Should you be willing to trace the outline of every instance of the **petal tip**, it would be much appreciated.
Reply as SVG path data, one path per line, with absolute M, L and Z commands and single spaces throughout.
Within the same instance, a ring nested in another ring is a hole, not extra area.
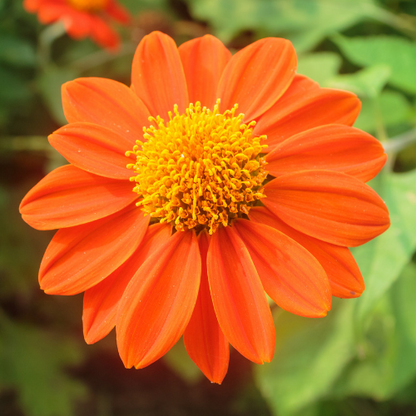
M 361 296 L 364 290 L 364 289 L 360 291 L 352 291 L 352 290 L 349 292 L 350 296 L 350 298 L 357 298 Z
M 212 384 L 214 384 L 221 385 L 225 377 L 227 372 L 223 372 L 222 374 L 208 374 L 204 373 L 204 374 L 209 380 Z
M 44 291 L 45 294 L 50 295 L 60 295 L 62 294 L 54 290 L 54 288 L 51 288 L 41 284 L 40 287 L 40 289 Z
M 92 337 L 90 333 L 84 331 L 83 335 L 85 340 L 86 344 L 91 345 L 97 342 L 100 339 L 94 339 L 96 338 Z

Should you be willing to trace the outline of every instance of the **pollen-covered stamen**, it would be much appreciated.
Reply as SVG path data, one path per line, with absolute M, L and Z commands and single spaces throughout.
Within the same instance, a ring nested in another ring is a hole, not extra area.
M 149 119 L 155 124 L 144 130 L 144 141 L 138 141 L 133 150 L 126 155 L 136 154 L 136 163 L 127 166 L 137 174 L 129 179 L 137 183 L 133 190 L 142 198 L 138 204 L 144 212 L 163 222 L 173 223 L 177 231 L 192 229 L 199 231 L 205 228 L 212 234 L 220 224 L 227 226 L 234 219 L 246 216 L 255 202 L 264 197 L 262 190 L 262 185 L 267 176 L 265 159 L 259 155 L 266 146 L 260 143 L 266 136 L 253 137 L 252 132 L 255 122 L 242 124 L 243 114 L 236 116 L 237 105 L 221 114 L 219 114 L 219 99 L 212 112 L 198 102 L 189 106 L 184 114 L 180 114 L 176 105 L 173 113 L 169 113 L 170 120 L 166 123 L 159 117 Z
M 70 5 L 75 8 L 82 11 L 97 11 L 102 10 L 106 8 L 109 2 L 109 0 L 67 0 Z

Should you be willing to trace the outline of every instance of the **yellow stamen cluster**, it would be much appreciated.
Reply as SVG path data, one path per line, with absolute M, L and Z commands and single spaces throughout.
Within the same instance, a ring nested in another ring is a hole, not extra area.
M 104 9 L 108 5 L 109 1 L 110 0 L 67 0 L 70 5 L 76 9 L 83 11 L 91 12 L 92 11 L 98 11 Z
M 265 169 L 265 160 L 260 154 L 266 146 L 259 144 L 266 136 L 253 137 L 252 132 L 255 122 L 242 124 L 243 114 L 236 116 L 237 105 L 221 114 L 219 114 L 219 100 L 212 111 L 203 106 L 198 102 L 189 106 L 184 114 L 179 114 L 177 106 L 169 114 L 170 120 L 166 123 L 161 117 L 149 118 L 154 125 L 144 129 L 144 141 L 137 141 L 132 151 L 126 152 L 127 157 L 134 153 L 137 163 L 126 166 L 134 170 L 135 174 L 130 180 L 136 182 L 134 190 L 142 199 L 138 204 L 144 212 L 162 222 L 172 223 L 178 232 L 193 229 L 198 232 L 206 228 L 211 235 L 221 225 L 226 226 L 234 219 L 246 216 L 253 205 L 264 196 L 262 192 L 262 185 L 267 176 Z

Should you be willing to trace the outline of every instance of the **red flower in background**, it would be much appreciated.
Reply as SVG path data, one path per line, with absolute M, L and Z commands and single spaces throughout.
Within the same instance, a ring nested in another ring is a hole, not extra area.
M 38 229 L 60 229 L 49 244 L 40 268 L 39 282 L 47 294 L 71 295 L 84 292 L 84 335 L 87 343 L 94 343 L 116 328 L 118 350 L 126 367 L 144 368 L 164 355 L 183 336 L 188 354 L 211 381 L 220 383 L 228 371 L 229 344 L 255 363 L 270 362 L 274 353 L 275 331 L 266 293 L 283 309 L 307 317 L 323 317 L 331 307 L 331 295 L 346 298 L 359 296 L 364 289 L 364 281 L 348 247 L 362 245 L 390 227 L 387 206 L 365 182 L 376 176 L 387 158 L 377 139 L 352 127 L 361 107 L 356 95 L 347 92 L 320 88 L 314 81 L 296 74 L 296 54 L 289 40 L 270 38 L 259 40 L 232 56 L 219 40 L 209 35 L 185 43 L 178 48 L 170 37 L 156 32 L 145 37 L 139 44 L 133 62 L 131 88 L 109 79 L 83 78 L 65 84 L 62 91 L 64 110 L 68 123 L 49 137 L 50 143 L 71 163 L 48 174 L 23 199 L 20 209 L 25 222 Z
M 75 39 L 82 39 L 90 36 L 99 46 L 111 49 L 115 49 L 119 44 L 119 38 L 116 32 L 109 26 L 108 21 L 111 18 L 123 24 L 127 24 L 130 20 L 130 16 L 126 10 L 114 0 L 24 0 L 23 5 L 26 10 L 31 13 L 37 13 L 39 21 L 44 24 L 50 24 L 58 21 L 62 21 L 69 36 Z

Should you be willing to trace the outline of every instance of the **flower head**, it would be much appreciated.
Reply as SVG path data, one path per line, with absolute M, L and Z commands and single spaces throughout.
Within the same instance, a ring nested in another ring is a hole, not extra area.
M 275 38 L 261 39 L 232 56 L 219 40 L 209 35 L 185 43 L 178 48 L 169 36 L 156 32 L 145 37 L 138 46 L 133 63 L 131 88 L 109 79 L 81 78 L 64 85 L 62 91 L 64 109 L 68 124 L 49 136 L 50 143 L 71 163 L 48 174 L 23 199 L 20 209 L 24 220 L 37 229 L 59 229 L 47 249 L 40 268 L 39 279 L 42 289 L 49 294 L 71 295 L 85 291 L 83 320 L 85 341 L 92 344 L 116 328 L 118 350 L 126 367 L 144 368 L 164 355 L 182 336 L 189 355 L 211 381 L 220 383 L 228 371 L 229 344 L 255 363 L 269 362 L 274 354 L 275 331 L 266 293 L 282 308 L 305 317 L 323 317 L 331 307 L 331 297 L 358 297 L 364 289 L 363 278 L 348 248 L 363 244 L 389 228 L 389 216 L 385 204 L 365 182 L 377 175 L 387 158 L 378 140 L 352 126 L 360 110 L 360 102 L 352 93 L 321 88 L 308 78 L 296 74 L 296 55 L 290 41 Z
M 265 168 L 265 157 L 260 156 L 266 146 L 259 143 L 265 136 L 253 137 L 252 132 L 255 121 L 248 125 L 242 123 L 243 114 L 236 115 L 237 105 L 219 115 L 219 99 L 213 110 L 201 107 L 200 101 L 190 105 L 184 114 L 180 115 L 175 105 L 175 116 L 169 113 L 170 120 L 166 126 L 162 118 L 152 119 L 157 127 L 151 126 L 145 130 L 144 141 L 137 141 L 133 151 L 127 152 L 127 156 L 133 153 L 137 158 L 136 163 L 127 166 L 134 169 L 136 175 L 130 179 L 138 183 L 134 189 L 140 199 L 137 205 L 142 207 L 143 211 L 161 222 L 171 223 L 176 231 L 182 231 L 194 229 L 196 233 L 206 230 L 211 234 L 216 231 L 219 225 L 227 226 L 234 219 L 247 217 L 250 207 L 265 196 L 260 192 L 267 175 Z
M 117 48 L 119 41 L 118 34 L 108 25 L 108 19 L 111 18 L 123 24 L 127 24 L 130 20 L 130 16 L 126 10 L 114 0 L 24 0 L 23 5 L 26 10 L 31 13 L 37 13 L 39 21 L 44 24 L 48 24 L 59 21 L 62 21 L 69 36 L 75 39 L 81 39 L 86 37 L 90 37 L 99 45 L 106 48 L 113 49 Z

